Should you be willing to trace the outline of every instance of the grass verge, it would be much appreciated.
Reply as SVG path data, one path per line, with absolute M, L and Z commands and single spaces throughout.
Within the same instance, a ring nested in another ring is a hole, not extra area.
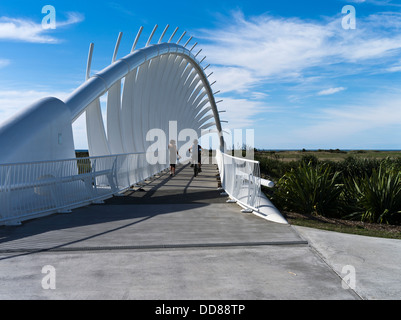
M 330 231 L 352 234 L 375 237 L 394 239 L 401 239 L 401 226 L 391 225 L 385 224 L 367 223 L 359 221 L 346 220 L 340 219 L 328 218 L 321 216 L 316 216 L 301 214 L 290 212 L 282 212 L 290 224 L 294 225 L 307 227 Z

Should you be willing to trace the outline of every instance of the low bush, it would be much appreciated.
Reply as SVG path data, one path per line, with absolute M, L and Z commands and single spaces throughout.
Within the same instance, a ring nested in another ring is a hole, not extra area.
M 335 216 L 337 213 L 338 202 L 341 191 L 341 186 L 339 183 L 339 172 L 333 173 L 329 165 L 325 164 L 315 166 L 310 162 L 307 164 L 302 162 L 298 167 L 285 174 L 278 182 L 274 193 L 272 199 L 282 209 L 307 214 L 316 214 L 326 216 Z
M 401 219 L 401 172 L 383 165 L 377 170 L 373 168 L 371 176 L 366 174 L 363 178 L 357 177 L 355 178 L 349 177 L 345 180 L 342 201 L 342 210 L 347 218 L 360 219 L 361 221 L 381 223 L 399 223 Z
M 306 214 L 310 214 L 349 219 L 356 219 L 368 222 L 401 224 L 401 158 L 387 158 L 383 160 L 371 159 L 364 159 L 350 156 L 341 161 L 320 161 L 315 156 L 305 155 L 300 160 L 287 162 L 272 158 L 260 158 L 261 170 L 262 175 L 270 177 L 276 182 L 276 186 L 268 195 L 273 202 L 279 209 Z

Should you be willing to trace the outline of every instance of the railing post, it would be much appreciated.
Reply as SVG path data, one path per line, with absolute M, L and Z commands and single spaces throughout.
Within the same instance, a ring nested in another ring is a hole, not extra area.
M 74 159 L 43 161 L 0 165 L 0 225 L 20 225 L 23 220 L 52 213 L 62 213 L 71 212 L 71 209 L 92 203 L 104 203 L 103 200 L 113 196 L 139 182 L 151 177 L 156 171 L 161 169 L 161 165 L 151 165 L 146 162 L 145 152 L 140 153 L 122 154 L 110 156 L 91 157 L 80 159 Z

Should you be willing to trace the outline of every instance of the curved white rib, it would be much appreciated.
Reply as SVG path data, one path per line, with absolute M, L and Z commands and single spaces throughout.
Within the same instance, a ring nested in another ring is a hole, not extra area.
M 71 109 L 73 121 L 90 106 L 90 113 L 95 115 L 96 121 L 89 120 L 89 135 L 98 135 L 102 131 L 100 107 L 96 111 L 92 103 L 107 91 L 108 93 L 107 111 L 108 109 L 107 135 L 100 135 L 101 142 L 93 143 L 94 153 L 107 152 L 106 153 L 144 151 L 149 144 L 144 140 L 144 133 L 153 128 L 158 128 L 168 132 L 168 121 L 179 121 L 179 131 L 185 127 L 192 128 L 197 131 L 205 127 L 205 118 L 195 116 L 203 111 L 202 116 L 207 114 L 203 108 L 209 102 L 212 114 L 208 119 L 214 118 L 214 123 L 208 126 L 216 125 L 218 132 L 221 132 L 221 125 L 214 97 L 207 78 L 202 68 L 189 50 L 179 45 L 170 43 L 162 43 L 134 51 L 125 57 L 116 61 L 81 85 L 64 103 Z M 124 78 L 124 87 L 121 93 L 121 82 Z M 220 134 L 221 146 L 225 145 Z M 122 98 L 118 99 L 119 91 Z M 91 127 L 98 125 L 96 129 Z M 119 100 L 121 106 L 119 110 Z

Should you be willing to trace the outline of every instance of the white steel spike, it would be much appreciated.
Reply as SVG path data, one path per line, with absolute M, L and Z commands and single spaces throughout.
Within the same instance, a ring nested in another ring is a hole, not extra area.
M 190 50 L 191 53 L 193 49 L 197 46 L 198 42 L 196 42 L 192 47 Z
M 174 31 L 170 37 L 168 41 L 168 43 L 170 43 L 175 35 L 179 28 L 177 26 Z
M 176 44 L 179 44 L 182 39 L 186 33 L 186 31 L 184 31 L 180 38 L 178 40 Z
M 152 32 L 149 38 L 148 39 L 147 43 L 146 43 L 145 47 L 148 47 L 150 43 L 150 41 L 151 41 L 154 34 L 158 26 L 157 24 L 156 24 L 152 31 Z
M 191 36 L 187 41 L 184 46 L 184 48 L 188 45 L 191 40 L 192 40 L 193 36 Z
M 164 36 L 169 27 L 169 24 L 167 24 L 160 38 L 159 39 L 158 44 L 160 44 L 161 43 Z
M 112 59 L 112 63 L 114 63 L 116 59 L 117 54 L 120 43 L 123 33 L 121 31 L 118 36 L 114 51 Z
M 138 42 L 138 41 L 143 29 L 143 26 L 141 26 L 134 41 L 131 51 L 132 52 L 134 51 Z
M 86 79 L 87 81 L 90 77 L 90 73 L 92 58 L 94 46 L 94 43 L 91 43 L 89 49 L 87 64 L 86 73 Z

